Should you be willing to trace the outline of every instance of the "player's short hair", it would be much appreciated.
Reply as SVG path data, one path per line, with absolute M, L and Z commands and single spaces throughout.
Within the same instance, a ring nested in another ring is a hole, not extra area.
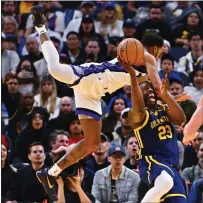
M 51 143 L 56 141 L 58 135 L 61 134 L 59 135 L 64 135 L 68 137 L 69 139 L 69 133 L 68 132 L 64 130 L 60 130 L 56 129 L 57 130 L 52 131 L 50 135 L 49 136 L 49 143 L 51 146 Z
M 38 146 L 38 145 L 43 147 L 44 153 L 45 151 L 45 149 L 42 143 L 40 142 L 33 142 L 33 143 L 29 145 L 28 150 L 28 154 L 32 153 L 31 152 L 32 147 L 34 146 Z
M 168 54 L 164 54 L 163 56 L 162 54 L 161 61 L 161 65 L 163 61 L 166 60 L 170 60 L 174 66 L 174 59 L 172 55 Z
M 143 37 L 141 43 L 142 41 L 142 44 L 146 47 L 151 47 L 155 46 L 162 47 L 164 42 L 163 38 L 157 34 L 155 33 L 146 33 Z
M 171 78 L 169 81 L 169 86 L 173 84 L 174 83 L 180 84 L 183 88 L 183 84 L 182 81 L 178 78 Z
M 203 40 L 203 35 L 202 37 L 203 33 L 201 33 L 197 30 L 195 31 L 193 31 L 189 32 L 188 37 L 187 37 L 190 42 L 193 36 L 198 36 L 196 35 L 200 36 L 200 39 Z

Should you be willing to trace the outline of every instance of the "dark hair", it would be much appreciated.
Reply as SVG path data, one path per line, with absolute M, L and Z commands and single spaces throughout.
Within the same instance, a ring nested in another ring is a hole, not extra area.
M 76 32 L 72 31 L 70 32 L 66 35 L 66 39 L 71 35 L 76 35 L 79 40 L 79 34 Z
M 10 72 L 8 72 L 5 76 L 4 83 L 6 83 L 11 79 L 16 79 L 18 82 L 19 83 L 17 76 Z
M 126 148 L 128 144 L 130 139 L 133 137 L 135 137 L 136 138 L 134 134 L 130 134 L 132 135 L 128 135 L 125 139 L 124 145 Z
M 164 40 L 163 39 L 162 37 L 155 33 L 146 33 L 143 37 L 141 43 L 142 41 L 142 44 L 146 47 L 150 47 L 155 46 L 162 47 L 163 45 Z
M 193 37 L 198 35 L 199 37 L 200 35 L 200 39 L 203 40 L 203 35 L 202 37 L 203 33 L 202 34 L 197 30 L 196 30 L 194 31 L 189 32 L 188 37 L 187 37 L 190 42 L 192 38 Z
M 150 6 L 150 10 L 153 9 L 160 9 L 162 13 L 163 11 L 163 10 L 162 6 L 158 5 L 151 4 Z
M 174 66 L 174 59 L 172 55 L 168 54 L 164 54 L 163 56 L 162 54 L 161 60 L 161 64 L 162 64 L 164 60 L 170 60 Z
M 49 143 L 51 146 L 51 143 L 56 141 L 58 135 L 61 134 L 65 135 L 65 136 L 69 137 L 69 133 L 67 131 L 63 130 L 59 130 L 55 129 L 57 130 L 52 131 L 50 135 L 49 136 Z
M 190 76 L 190 80 L 193 84 L 194 86 L 193 80 L 195 76 L 198 71 L 203 71 L 203 68 L 199 67 L 201 68 L 198 67 L 194 67 L 197 69 L 195 69 L 191 72 L 189 76 Z
M 45 151 L 43 144 L 40 142 L 33 142 L 33 143 L 29 145 L 28 150 L 28 154 L 32 153 L 31 152 L 31 148 L 34 146 L 38 146 L 36 145 L 42 146 L 44 151 Z
M 173 78 L 169 80 L 169 85 L 172 85 L 174 83 L 180 84 L 183 88 L 183 84 L 181 80 L 177 78 Z
M 87 44 L 91 41 L 96 41 L 97 42 L 99 47 L 100 47 L 100 42 L 98 38 L 97 37 L 93 37 L 91 38 L 87 41 L 86 45 L 87 47 Z

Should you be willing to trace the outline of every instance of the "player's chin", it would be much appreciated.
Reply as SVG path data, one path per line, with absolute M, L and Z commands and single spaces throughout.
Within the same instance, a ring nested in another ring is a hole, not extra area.
M 154 98 L 154 99 L 149 98 L 147 102 L 148 106 L 151 108 L 155 107 L 157 104 L 157 99 Z

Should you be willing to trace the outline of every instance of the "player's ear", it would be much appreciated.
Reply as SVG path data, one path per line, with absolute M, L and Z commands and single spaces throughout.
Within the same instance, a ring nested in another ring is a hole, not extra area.
M 158 49 L 158 47 L 156 46 L 153 47 L 153 52 L 156 53 L 157 53 Z

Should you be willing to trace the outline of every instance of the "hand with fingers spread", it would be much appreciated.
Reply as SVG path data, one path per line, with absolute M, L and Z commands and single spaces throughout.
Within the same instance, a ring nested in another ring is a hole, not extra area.
M 82 170 L 78 169 L 78 172 L 76 176 L 68 177 L 67 178 L 70 182 L 75 188 L 76 190 L 78 190 L 76 189 L 81 187 L 81 171 Z
M 162 79 L 161 92 L 160 97 L 163 99 L 167 97 L 168 97 L 168 90 L 169 84 L 168 77 L 168 73 L 166 73 L 164 78 Z

